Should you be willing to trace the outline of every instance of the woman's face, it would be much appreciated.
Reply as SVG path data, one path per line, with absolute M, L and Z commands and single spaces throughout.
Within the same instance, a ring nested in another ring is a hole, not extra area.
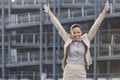
M 80 41 L 82 33 L 81 29 L 78 27 L 74 27 L 76 28 L 71 29 L 71 34 L 74 39 L 74 40 L 79 41 Z

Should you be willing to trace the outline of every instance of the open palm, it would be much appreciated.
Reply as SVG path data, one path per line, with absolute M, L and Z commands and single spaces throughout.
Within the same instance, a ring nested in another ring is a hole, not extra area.
M 44 4 L 44 10 L 47 14 L 50 10 L 49 4 L 47 5 L 48 4 Z
M 109 8 L 109 1 L 107 0 L 105 4 L 105 7 L 104 7 L 107 12 Z

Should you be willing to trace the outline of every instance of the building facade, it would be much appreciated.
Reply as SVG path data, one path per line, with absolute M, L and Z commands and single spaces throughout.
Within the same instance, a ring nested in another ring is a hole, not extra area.
M 81 24 L 84 33 L 88 32 L 92 25 L 99 15 L 103 8 L 106 0 L 0 0 L 0 52 L 0 79 L 11 80 L 62 80 L 62 76 L 61 62 L 63 55 L 63 47 L 64 43 L 60 36 L 59 36 L 57 31 L 52 23 L 49 18 L 48 15 L 43 12 L 43 5 L 49 3 L 51 9 L 55 15 L 59 20 L 67 32 L 68 31 L 69 31 L 70 26 L 75 23 Z M 120 78 L 120 39 L 120 0 L 110 0 L 110 8 L 106 15 L 106 16 L 99 29 L 94 39 L 91 44 L 91 53 L 93 60 L 93 64 L 91 65 L 89 70 L 87 70 L 87 79 L 90 80 L 90 79 L 95 80 L 111 80 L 115 79 L 119 80 Z

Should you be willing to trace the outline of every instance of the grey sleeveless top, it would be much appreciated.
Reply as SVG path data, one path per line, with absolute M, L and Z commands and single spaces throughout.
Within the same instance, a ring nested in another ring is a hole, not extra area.
M 84 54 L 85 56 L 85 46 L 83 42 L 82 41 L 78 42 L 74 42 L 74 40 L 70 45 L 68 56 L 66 61 L 68 65 L 69 64 L 76 64 L 85 65 Z

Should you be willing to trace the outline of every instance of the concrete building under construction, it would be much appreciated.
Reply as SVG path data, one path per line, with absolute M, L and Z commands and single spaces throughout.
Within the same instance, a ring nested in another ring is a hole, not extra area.
M 0 0 L 0 55 L 0 80 L 62 80 L 63 74 L 63 72 L 61 68 L 61 63 L 63 56 L 63 49 L 64 41 L 62 40 L 53 24 L 49 18 L 47 14 L 44 13 L 43 9 L 43 5 L 49 3 L 51 9 L 55 15 L 59 20 L 63 26 L 66 31 L 69 31 L 70 26 L 75 23 L 82 25 L 83 33 L 88 32 L 91 27 L 101 12 L 103 8 L 106 1 L 107 0 Z M 109 0 L 110 4 L 110 8 L 106 15 L 106 16 L 101 25 L 94 39 L 91 44 L 91 53 L 93 61 L 93 64 L 91 65 L 89 70 L 87 70 L 87 80 L 120 80 L 120 25 L 120 0 Z

